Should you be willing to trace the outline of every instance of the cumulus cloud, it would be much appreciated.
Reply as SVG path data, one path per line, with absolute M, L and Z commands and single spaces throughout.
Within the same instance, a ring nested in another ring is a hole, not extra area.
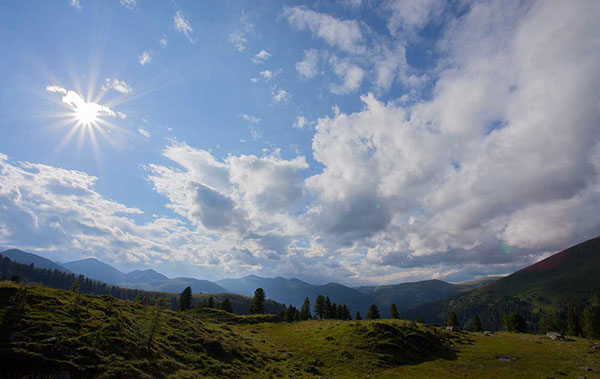
M 270 70 L 265 70 L 260 72 L 260 76 L 265 80 L 269 81 L 270 80 L 274 77 L 274 73 Z
M 387 92 L 396 81 L 412 88 L 412 91 L 419 92 L 421 88 L 415 88 L 414 84 L 419 81 L 424 82 L 422 74 L 411 68 L 406 59 L 406 46 L 409 40 L 408 38 L 389 36 L 377 33 L 366 25 L 355 20 L 344 20 L 336 18 L 330 15 L 310 10 L 305 7 L 284 8 L 283 14 L 291 26 L 298 30 L 311 30 L 315 36 L 320 38 L 330 45 L 337 48 L 335 54 L 328 49 L 324 49 L 320 52 L 315 49 L 305 50 L 303 60 L 296 63 L 295 68 L 303 79 L 311 79 L 319 73 L 319 61 L 328 62 L 333 74 L 341 79 L 341 83 L 333 81 L 327 87 L 333 94 L 347 94 L 358 90 L 364 78 L 374 84 L 379 92 Z M 382 9 L 387 9 L 396 5 L 388 1 Z M 386 20 L 390 18 L 390 11 L 381 14 Z M 425 24 L 417 24 L 410 30 L 418 30 Z
M 273 100 L 275 103 L 286 102 L 291 98 L 291 95 L 286 91 L 282 89 L 280 89 L 276 91 L 273 96 Z
M 365 71 L 358 66 L 353 64 L 348 60 L 340 60 L 333 56 L 330 61 L 333 68 L 333 72 L 343 81 L 337 84 L 332 84 L 331 92 L 338 94 L 344 94 L 358 90 L 365 75 Z
M 84 98 L 81 95 L 74 91 L 66 89 L 56 85 L 47 85 L 46 91 L 63 95 L 61 99 L 62 103 L 75 111 L 79 110 L 83 108 L 93 110 L 93 113 L 99 116 L 107 116 L 125 119 L 126 115 L 120 112 L 116 112 L 107 106 L 95 103 L 96 102 L 86 102 Z
M 255 55 L 252 59 L 252 62 L 256 64 L 258 64 L 266 62 L 271 56 L 271 54 L 265 50 L 261 50 L 260 52 Z
M 285 7 L 283 15 L 293 27 L 299 30 L 309 30 L 316 36 L 322 39 L 330 45 L 347 52 L 359 52 L 365 49 L 363 45 L 364 39 L 359 24 L 354 20 L 340 20 L 329 15 L 316 12 L 302 6 L 296 7 Z
M 316 49 L 311 49 L 304 51 L 304 59 L 301 61 L 296 63 L 295 67 L 298 72 L 302 77 L 306 79 L 310 79 L 314 77 L 318 72 L 318 63 L 319 57 L 318 53 Z
M 152 55 L 152 54 L 151 50 L 144 50 L 138 59 L 139 63 L 143 66 L 151 61 Z
M 78 10 L 82 9 L 81 8 L 81 5 L 79 0 L 71 0 L 70 3 L 72 7 Z
M 118 80 L 117 78 L 111 79 L 106 77 L 105 82 L 102 86 L 102 89 L 106 91 L 107 90 L 112 89 L 123 94 L 127 94 L 131 92 L 132 90 L 131 86 L 123 80 Z
M 442 0 L 389 0 L 383 3 L 382 11 L 387 19 L 387 25 L 389 30 L 392 34 L 396 34 L 399 29 L 412 34 L 416 29 L 422 28 L 428 24 L 431 20 L 440 17 L 444 10 L 446 2 Z
M 308 120 L 303 116 L 297 116 L 297 117 L 292 126 L 293 127 L 298 129 L 302 129 L 306 126 L 308 125 Z
M 175 30 L 179 32 L 184 34 L 191 43 L 195 43 L 191 35 L 194 31 L 189 21 L 185 19 L 185 18 L 181 11 L 177 11 L 173 18 L 174 26 Z

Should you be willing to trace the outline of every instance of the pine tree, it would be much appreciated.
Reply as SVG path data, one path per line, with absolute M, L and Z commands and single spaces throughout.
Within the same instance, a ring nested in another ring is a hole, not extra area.
M 325 300 L 325 307 L 324 314 L 324 318 L 330 318 L 331 312 L 331 302 L 329 297 L 327 296 Z
M 458 317 L 454 311 L 452 311 L 447 322 L 447 326 L 452 327 L 458 327 L 459 325 Z
M 222 310 L 231 313 L 233 312 L 233 308 L 230 300 L 228 299 L 230 298 L 226 298 L 220 303 L 219 308 Z
M 315 317 L 319 317 L 321 320 L 327 313 L 326 314 L 325 303 L 325 299 L 322 295 L 318 295 L 315 300 L 314 311 L 315 313 Z
M 476 315 L 473 317 L 472 330 L 475 332 L 480 332 L 482 329 L 482 325 L 480 319 L 478 315 Z
M 213 297 L 211 296 L 207 299 L 206 304 L 206 308 L 215 308 L 215 302 Z
M 294 316 L 294 321 L 299 321 L 301 320 L 300 316 L 300 312 L 295 308 L 293 309 L 295 309 Z
M 337 305 L 334 303 L 333 303 L 330 308 L 328 316 L 329 319 L 336 319 L 337 317 Z
M 392 320 L 393 319 L 398 319 L 399 317 L 399 315 L 396 304 L 392 304 L 390 308 L 390 312 Z
M 526 321 L 522 316 L 515 312 L 507 315 L 504 315 L 503 320 L 503 324 L 504 324 L 503 328 L 505 331 L 516 332 L 526 332 Z
M 539 320 L 538 324 L 541 334 L 545 334 L 551 331 L 558 331 L 556 320 L 555 316 L 551 314 L 546 313 L 542 313 L 542 314 Z
M 380 314 L 378 308 L 375 304 L 371 304 L 371 305 L 367 314 L 367 319 L 371 320 L 380 319 Z
M 355 316 L 355 320 L 359 321 L 363 319 L 362 318 L 359 311 L 357 311 Z
M 303 305 L 300 312 L 300 319 L 303 320 L 307 320 L 312 318 L 311 312 L 310 309 L 310 301 L 308 297 L 306 297 Z
M 583 314 L 583 318 L 582 327 L 584 337 L 588 339 L 600 339 L 600 322 L 598 319 L 597 310 L 591 306 L 587 306 L 584 310 Z
M 266 296 L 265 291 L 261 288 L 257 288 L 254 293 L 254 296 L 252 304 L 249 310 L 251 314 L 264 314 L 265 312 L 265 304 Z
M 148 339 L 147 346 L 146 345 L 147 350 L 150 350 L 152 346 L 152 342 L 155 335 L 159 330 L 160 324 L 160 317 L 162 309 L 164 305 L 164 300 L 160 297 L 155 303 L 153 309 L 153 318 Z
M 182 292 L 179 297 L 178 308 L 181 311 L 188 310 L 186 309 L 191 309 L 192 305 L 192 292 L 191 287 L 187 286 Z
M 352 319 L 350 311 L 348 307 L 344 304 L 343 307 L 343 319 L 346 320 L 350 320 Z
M 581 335 L 581 326 L 578 313 L 572 308 L 568 310 L 567 317 L 567 333 L 571 336 L 577 336 Z

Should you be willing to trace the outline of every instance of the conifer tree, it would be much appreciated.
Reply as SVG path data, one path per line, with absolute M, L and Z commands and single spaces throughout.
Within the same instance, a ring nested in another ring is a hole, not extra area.
M 189 309 L 191 309 L 192 305 L 192 291 L 190 286 L 187 286 L 182 292 L 179 297 L 179 301 L 178 306 L 179 310 L 182 311 Z
M 156 333 L 159 331 L 160 324 L 160 317 L 164 304 L 164 300 L 160 297 L 154 304 L 152 311 L 153 315 L 152 322 L 148 339 L 147 346 L 146 345 L 147 350 L 150 350 L 152 346 L 152 342 Z
M 504 315 L 503 320 L 503 329 L 506 331 L 515 332 L 519 333 L 520 332 L 526 332 L 526 321 L 522 316 L 515 312 L 507 315 Z
M 319 317 L 321 320 L 326 314 L 325 303 L 326 303 L 325 299 L 322 295 L 318 295 L 315 300 L 314 311 L 315 313 L 315 317 Z
M 233 308 L 230 300 L 228 299 L 230 298 L 226 298 L 220 303 L 219 308 L 222 310 L 231 313 L 233 312 Z
M 581 324 L 580 322 L 578 313 L 572 308 L 567 312 L 567 333 L 571 336 L 577 336 L 581 335 Z
M 459 325 L 458 317 L 454 311 L 452 311 L 447 322 L 447 326 L 452 327 L 458 327 Z
M 349 308 L 344 304 L 343 307 L 343 319 L 346 320 L 350 320 L 352 319 Z
M 295 308 L 294 317 L 294 321 L 299 321 L 301 320 L 300 316 L 300 312 Z
M 399 317 L 399 315 L 396 304 L 392 304 L 390 308 L 390 312 L 392 320 L 393 319 L 398 319 Z
M 475 315 L 473 318 L 472 330 L 475 332 L 480 332 L 482 329 L 482 325 L 480 319 L 478 315 Z
M 337 305 L 334 303 L 330 306 L 328 318 L 331 319 L 336 319 L 337 317 Z
M 211 296 L 207 299 L 206 303 L 206 307 L 209 308 L 215 308 L 215 302 L 213 297 Z
M 331 309 L 332 305 L 329 297 L 327 296 L 325 300 L 325 307 L 324 314 L 324 318 L 330 318 L 331 313 Z
M 583 323 L 582 328 L 584 337 L 588 339 L 600 339 L 600 321 L 598 318 L 597 311 L 594 306 L 589 305 L 584 309 L 583 316 Z
M 538 323 L 539 329 L 542 334 L 546 334 L 547 332 L 554 331 L 558 331 L 556 320 L 555 316 L 554 315 L 543 312 L 540 318 Z
M 310 301 L 308 297 L 306 297 L 303 305 L 300 312 L 300 319 L 303 320 L 307 320 L 312 318 L 310 307 Z
M 264 314 L 265 312 L 265 304 L 266 296 L 265 291 L 261 288 L 257 288 L 254 293 L 254 296 L 252 304 L 249 310 L 251 314 Z
M 371 320 L 380 319 L 380 314 L 378 308 L 375 304 L 371 304 L 371 305 L 367 314 L 367 319 Z
M 362 318 L 359 311 L 357 311 L 355 316 L 355 320 L 360 321 L 358 320 L 362 320 Z

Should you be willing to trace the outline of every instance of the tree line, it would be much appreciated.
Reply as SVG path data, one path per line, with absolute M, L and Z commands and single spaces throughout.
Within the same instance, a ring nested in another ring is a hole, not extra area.
M 561 312 L 548 312 L 540 310 L 541 315 L 535 329 L 521 314 L 513 312 L 503 315 L 503 321 L 502 330 L 506 331 L 519 333 L 536 332 L 541 334 L 545 334 L 549 332 L 555 332 L 575 337 L 584 337 L 590 339 L 600 339 L 600 307 L 593 304 L 589 304 L 584 307 L 582 312 L 577 311 L 575 307 L 569 308 L 563 318 Z M 471 321 L 470 329 L 475 332 L 479 332 L 483 330 L 483 325 L 478 315 L 474 315 Z M 452 311 L 450 314 L 446 325 L 450 327 L 460 327 L 460 322 L 456 312 Z
M 0 280 L 8 280 L 25 283 L 30 282 L 39 283 L 52 288 L 67 290 L 71 289 L 76 280 L 79 288 L 78 292 L 85 294 L 100 295 L 109 295 L 122 300 L 134 300 L 142 298 L 147 298 L 154 299 L 163 298 L 165 302 L 173 310 L 177 310 L 177 297 L 166 293 L 154 292 L 135 289 L 129 289 L 111 285 L 99 281 L 93 280 L 82 275 L 76 275 L 72 273 L 67 273 L 56 269 L 36 268 L 33 263 L 28 265 L 15 262 L 7 257 L 0 255 Z
M 311 309 L 311 301 L 307 296 L 300 310 L 291 304 L 286 308 L 277 313 L 281 320 L 289 322 L 298 321 L 303 321 L 313 319 L 325 319 L 352 320 L 351 312 L 346 304 L 340 304 L 332 303 L 328 296 L 318 295 L 314 301 L 314 318 Z M 262 314 L 266 313 L 265 303 L 267 300 L 265 291 L 261 288 L 256 288 L 249 310 L 249 314 Z M 232 308 L 229 299 L 225 299 L 218 304 L 211 296 L 195 306 L 202 308 L 207 308 L 220 309 L 228 312 L 232 312 Z M 186 287 L 179 296 L 178 309 L 181 311 L 192 309 L 193 306 L 192 301 L 193 297 L 191 287 Z M 372 320 L 381 318 L 378 307 L 372 303 L 367 313 L 366 318 Z M 391 317 L 395 319 L 399 319 L 399 313 L 395 304 L 392 304 L 390 308 Z M 355 315 L 355 320 L 363 320 L 358 310 Z

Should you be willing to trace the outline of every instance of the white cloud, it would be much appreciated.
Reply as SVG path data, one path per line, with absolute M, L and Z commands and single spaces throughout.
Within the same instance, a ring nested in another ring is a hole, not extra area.
M 106 91 L 107 90 L 112 89 L 123 94 L 127 94 L 131 92 L 132 90 L 131 86 L 123 80 L 119 80 L 115 78 L 111 80 L 110 78 L 106 78 L 104 83 L 102 87 L 102 89 Z
M 138 128 L 138 132 L 143 136 L 147 138 L 149 138 L 151 137 L 151 133 L 147 130 L 141 126 Z
M 256 64 L 258 64 L 266 62 L 271 56 L 272 55 L 265 50 L 261 50 L 260 52 L 255 55 L 252 59 L 252 62 Z
M 189 21 L 185 19 L 181 11 L 177 11 L 173 17 L 174 25 L 175 30 L 184 34 L 191 43 L 195 42 L 191 35 L 194 31 Z
M 70 3 L 72 7 L 78 10 L 82 9 L 81 8 L 80 0 L 70 0 Z
M 61 99 L 62 103 L 63 103 L 70 108 L 76 111 L 83 108 L 93 109 L 94 113 L 100 116 L 107 116 L 125 119 L 126 115 L 120 112 L 116 112 L 107 106 L 90 101 L 86 101 L 81 95 L 74 91 L 65 89 L 56 85 L 47 85 L 46 91 L 54 93 L 59 93 L 63 95 Z
M 249 80 L 253 83 L 257 83 L 261 80 L 258 78 L 252 78 Z
M 302 77 L 306 79 L 310 79 L 314 77 L 318 72 L 318 62 L 319 58 L 317 50 L 313 49 L 308 50 L 304 51 L 304 59 L 301 61 L 296 63 L 295 67 L 298 72 Z
M 233 32 L 229 34 L 229 41 L 241 52 L 246 49 L 246 45 L 248 41 L 248 36 L 253 35 L 254 33 L 254 24 L 251 22 L 246 14 L 244 14 L 239 18 L 240 24 L 238 29 Z
M 275 103 L 286 102 L 291 98 L 291 95 L 286 91 L 282 89 L 278 90 L 274 93 L 273 100 Z
M 149 50 L 144 50 L 138 59 L 140 64 L 143 66 L 149 62 L 151 62 L 150 61 L 152 57 L 152 52 Z
M 265 70 L 260 72 L 260 76 L 265 80 L 270 80 L 274 77 L 274 73 L 272 71 L 268 70 Z
M 358 22 L 354 20 L 340 20 L 326 14 L 319 13 L 311 10 L 305 7 L 285 7 L 283 14 L 291 25 L 299 30 L 309 30 L 316 36 L 325 40 L 329 45 L 337 47 L 344 51 L 354 53 L 364 51 L 363 43 L 364 39 Z
M 292 126 L 293 127 L 298 129 L 302 129 L 306 126 L 308 125 L 308 120 L 303 116 L 297 116 L 297 117 Z
M 138 3 L 138 0 L 120 0 L 120 4 L 125 7 L 129 9 L 133 9 L 137 7 Z
M 331 92 L 338 94 L 346 94 L 350 92 L 358 90 L 365 75 L 365 71 L 361 68 L 353 64 L 348 60 L 340 60 L 333 56 L 330 61 L 330 62 L 336 75 L 342 79 L 342 84 L 334 84 L 331 89 Z
M 382 11 L 388 21 L 388 28 L 393 35 L 400 29 L 413 34 L 415 29 L 420 29 L 427 25 L 430 20 L 439 17 L 445 9 L 446 2 L 442 0 L 388 0 L 383 4 Z
M 261 120 L 261 118 L 246 114 L 241 114 L 241 117 L 248 122 L 254 124 L 258 124 Z

